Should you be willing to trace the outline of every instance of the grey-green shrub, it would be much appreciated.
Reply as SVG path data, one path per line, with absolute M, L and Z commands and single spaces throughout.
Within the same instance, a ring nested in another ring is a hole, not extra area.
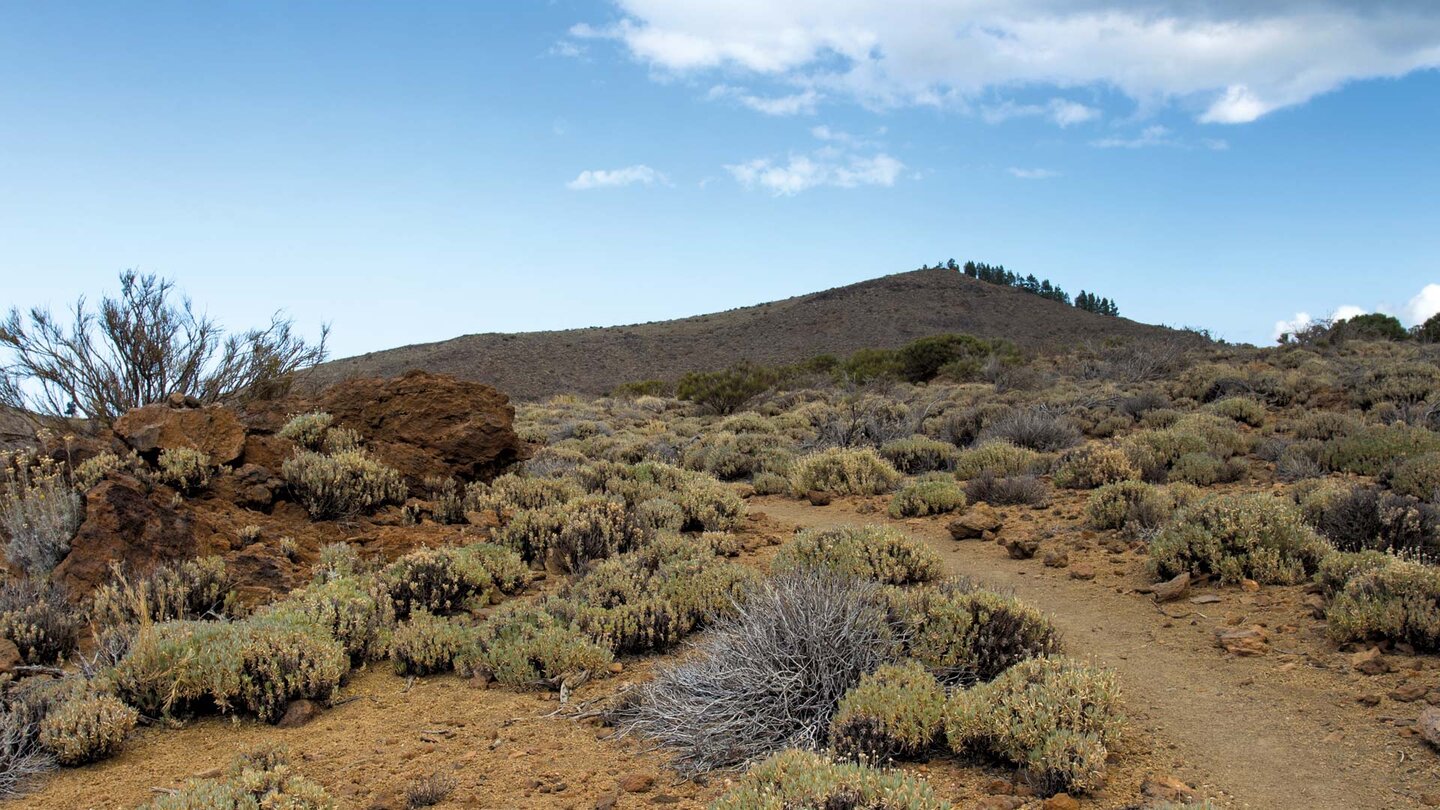
M 1157 577 L 1168 579 L 1184 572 L 1213 576 L 1226 583 L 1236 583 L 1247 578 L 1263 583 L 1292 584 L 1306 580 L 1315 572 L 1321 558 L 1331 551 L 1331 547 L 1304 522 L 1298 509 L 1290 503 L 1266 494 L 1218 495 L 1201 499 L 1180 510 L 1172 521 L 1157 533 L 1150 546 L 1151 566 Z

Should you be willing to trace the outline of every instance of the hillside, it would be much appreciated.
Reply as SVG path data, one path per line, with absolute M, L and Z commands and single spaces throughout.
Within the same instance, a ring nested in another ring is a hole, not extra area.
M 989 338 L 1006 338 L 1025 348 L 1044 349 L 1112 338 L 1142 340 L 1176 335 L 1173 330 L 1090 313 L 1017 290 L 977 281 L 957 272 L 937 269 L 900 273 L 811 294 L 713 314 L 639 325 L 509 334 L 492 333 L 468 335 L 441 342 L 407 346 L 329 362 L 315 371 L 319 384 L 356 376 L 393 376 L 415 368 L 493 384 L 514 397 L 529 399 L 567 392 L 602 393 L 621 382 L 650 378 L 675 378 L 688 371 L 718 369 L 744 359 L 763 364 L 789 363 L 822 353 L 843 355 L 862 348 L 894 348 L 921 336 L 957 331 Z

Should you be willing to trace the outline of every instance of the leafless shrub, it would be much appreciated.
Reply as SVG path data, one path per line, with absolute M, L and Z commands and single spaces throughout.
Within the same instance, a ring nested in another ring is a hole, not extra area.
M 986 471 L 966 484 L 965 492 L 969 501 L 973 503 L 982 501 L 992 505 L 1043 505 L 1049 503 L 1050 491 L 1046 484 L 1032 475 L 997 477 L 992 472 Z
M 73 307 L 73 323 L 64 324 L 48 310 L 34 307 L 25 317 L 15 308 L 0 325 L 0 344 L 10 355 L 0 367 L 0 402 L 19 409 L 55 415 L 76 413 L 108 422 L 131 408 L 161 400 L 173 393 L 192 396 L 207 404 L 248 395 L 268 395 L 283 392 L 291 373 L 323 361 L 328 328 L 323 326 L 319 341 L 313 345 L 294 333 L 291 322 L 276 315 L 268 327 L 227 336 L 220 324 L 194 311 L 188 297 L 176 304 L 174 281 L 128 271 L 121 273 L 119 297 L 102 297 L 97 313 L 81 297 Z
M 1109 346 L 1088 346 L 1087 356 L 1081 363 L 1078 374 L 1082 379 L 1098 379 L 1121 383 L 1137 383 L 1158 380 L 1174 374 L 1186 365 L 1189 352 L 1196 342 L 1192 339 L 1177 338 L 1169 340 L 1135 341 Z
M 38 740 L 39 732 L 38 725 L 27 713 L 8 710 L 0 712 L 0 800 L 8 800 L 24 795 L 29 781 L 33 778 L 56 768 L 55 759 L 40 746 Z
M 450 795 L 458 782 L 452 775 L 441 772 L 436 773 L 411 781 L 405 790 L 406 806 L 407 810 L 416 810 L 438 804 Z
M 896 656 L 899 635 L 875 584 L 807 569 L 765 581 L 739 602 L 735 616 L 718 620 L 691 660 L 665 670 L 616 709 L 613 716 L 621 732 L 645 735 L 677 753 L 677 768 L 686 775 L 739 765 L 786 748 L 814 749 L 824 744 L 830 719 L 844 694 L 865 675 Z
M 1015 445 L 1043 452 L 1052 452 L 1075 446 L 1082 440 L 1082 433 L 1070 418 L 1052 409 L 1041 406 L 1024 410 L 1016 410 L 992 423 L 980 432 L 979 438 L 982 442 L 988 439 L 1004 439 Z

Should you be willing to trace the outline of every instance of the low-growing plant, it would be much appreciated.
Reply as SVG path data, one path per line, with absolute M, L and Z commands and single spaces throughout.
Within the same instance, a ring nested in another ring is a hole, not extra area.
M 1386 476 L 1387 485 L 1395 492 L 1429 502 L 1440 501 L 1440 452 L 1417 455 L 1400 461 Z
M 1005 441 L 1016 446 L 1043 452 L 1052 452 L 1067 449 L 1080 443 L 1084 437 L 1074 421 L 1065 415 L 1043 407 L 1014 411 L 990 423 L 979 435 L 979 441 L 996 439 Z
M 1203 487 L 1218 483 L 1229 483 L 1238 480 L 1246 474 L 1247 468 L 1244 462 L 1236 458 L 1223 460 L 1209 453 L 1188 453 L 1176 459 L 1168 474 L 1168 481 L 1186 483 Z
M 402 675 L 427 675 L 452 669 L 457 655 L 466 644 L 468 634 L 463 626 L 447 618 L 433 615 L 423 609 L 417 609 L 395 628 L 390 645 L 390 652 L 396 673 Z
M 843 697 L 830 724 L 829 739 L 831 747 L 839 757 L 864 763 L 883 765 L 896 758 L 911 759 L 924 756 L 935 743 L 943 729 L 946 698 L 945 690 L 928 670 L 918 662 L 911 661 L 903 664 L 885 665 L 865 677 Z
M 933 586 L 910 590 L 898 590 L 891 593 L 892 609 L 904 631 L 905 653 L 928 668 L 945 684 L 959 684 L 990 680 L 1021 660 L 1058 653 L 1061 648 L 1060 635 L 1048 618 L 1035 609 L 1017 599 L 989 591 L 973 589 L 963 582 L 949 581 Z
M 166 448 L 160 452 L 157 463 L 156 479 L 184 493 L 192 493 L 208 485 L 211 473 L 211 461 L 208 455 L 199 450 L 187 447 Z
M 110 581 L 96 590 L 91 599 L 90 618 L 101 627 L 136 625 L 146 621 L 160 622 L 178 619 L 195 619 L 226 615 L 231 583 L 224 561 L 218 555 L 158 565 L 143 575 L 136 575 L 118 563 L 112 563 Z
M 400 473 L 374 459 L 358 448 L 330 454 L 301 450 L 282 464 L 282 475 L 297 499 L 315 519 L 332 519 L 366 512 L 384 504 L 402 502 L 408 491 Z
M 1214 401 L 1207 407 L 1210 411 L 1231 420 L 1254 427 L 1259 427 L 1264 424 L 1267 411 L 1263 404 L 1251 398 L 1237 396 Z
M 357 664 L 382 658 L 388 653 L 390 633 L 396 621 L 392 596 L 378 579 L 371 575 L 351 575 L 326 577 L 294 592 L 268 609 L 278 611 L 293 611 L 306 620 L 329 632 L 332 637 L 341 644 L 352 662 Z
M 595 495 L 581 497 L 563 504 L 517 513 L 509 523 L 494 534 L 496 542 L 516 552 L 522 559 L 534 565 L 554 566 L 567 571 L 580 571 L 588 562 L 606 558 L 641 545 L 649 535 L 648 529 L 624 503 L 604 496 Z
M 77 491 L 85 492 L 99 483 L 112 473 L 126 468 L 127 464 L 117 455 L 108 451 L 103 451 L 74 466 L 72 473 L 72 479 Z
M 798 493 L 817 490 L 842 495 L 877 495 L 890 491 L 901 479 L 899 472 L 871 448 L 840 448 L 836 447 L 797 457 L 790 467 L 791 489 Z
M 951 469 L 958 451 L 953 444 L 920 435 L 915 435 L 908 438 L 888 442 L 880 448 L 880 454 L 898 470 L 906 474 L 916 474 Z
M 942 478 L 922 478 L 905 485 L 896 492 L 889 505 L 889 514 L 893 519 L 948 513 L 965 507 L 967 503 L 965 491 L 950 475 Z
M 945 728 L 948 743 L 955 752 L 995 756 L 1017 765 L 1036 791 L 1046 796 L 1060 791 L 1085 792 L 1102 783 L 1108 752 L 1116 746 L 1124 726 L 1115 674 L 1062 658 L 1046 657 L 1021 661 L 995 680 L 953 693 L 947 708 Z
M 0 454 L 4 480 L 0 484 L 0 529 L 8 539 L 5 548 L 6 556 L 13 565 L 33 576 L 48 574 L 68 553 L 71 541 L 84 518 L 84 500 L 65 478 L 62 467 L 52 460 L 29 453 Z
M 1070 489 L 1092 489 L 1108 484 L 1126 480 L 1139 480 L 1140 473 L 1121 448 L 1093 444 L 1067 451 L 1058 461 L 1054 476 L 1055 486 Z
M 985 474 L 1004 477 L 1030 474 L 1039 471 L 1044 463 L 1044 456 L 1030 449 L 1018 447 L 1005 441 L 990 441 L 962 451 L 956 456 L 955 467 L 956 476 L 962 480 L 975 478 Z
M 1174 505 L 1164 490 L 1151 484 L 1138 481 L 1122 481 L 1097 488 L 1088 498 L 1085 510 L 1086 522 L 1093 528 L 1104 530 L 1123 529 L 1133 521 L 1137 524 L 1153 524 L 1155 514 L 1168 516 Z
M 1378 475 L 1392 465 L 1407 458 L 1440 451 L 1440 435 L 1428 429 L 1401 424 L 1386 425 L 1369 425 L 1357 431 L 1330 439 L 1324 443 L 1319 453 L 1319 462 L 1329 470 L 1364 475 Z
M 1352 578 L 1387 566 L 1394 560 L 1393 556 L 1377 551 L 1368 550 L 1356 552 L 1348 552 L 1340 551 L 1327 555 L 1321 560 L 1314 578 L 1323 596 L 1328 600 L 1343 590 Z
M 813 568 L 820 568 L 842 576 L 860 578 L 888 585 L 902 585 L 935 580 L 943 574 L 943 563 L 938 553 L 925 544 L 891 527 L 870 524 L 870 526 L 804 530 L 783 545 L 770 565 L 773 572 L 791 573 Z
M 462 610 L 473 600 L 488 600 L 500 594 L 510 594 L 520 590 L 527 578 L 526 566 L 519 555 L 507 548 L 485 543 L 461 547 L 419 549 L 395 561 L 381 573 L 380 581 L 392 600 L 396 617 L 403 620 L 415 610 L 421 609 L 437 615 L 449 615 Z
M 750 768 L 738 785 L 713 802 L 708 810 L 838 810 L 844 808 L 875 808 L 879 810 L 951 810 L 950 803 L 940 798 L 926 782 L 898 770 L 886 770 L 855 763 L 835 763 L 821 755 L 806 750 L 790 749 L 774 755 Z
M 404 791 L 406 810 L 418 810 L 438 804 L 449 796 L 454 790 L 457 784 L 455 777 L 443 772 L 436 772 L 427 776 L 412 780 L 406 787 Z
M 138 810 L 271 810 L 335 810 L 339 806 L 320 785 L 304 777 L 290 764 L 287 751 L 277 748 L 264 748 L 238 756 L 221 779 L 192 779 L 176 792 L 162 796 L 143 806 Z
M 1419 651 L 1434 652 L 1440 649 L 1440 568 L 1413 561 L 1391 558 L 1383 564 L 1376 564 L 1373 557 L 1352 568 L 1343 587 L 1327 607 L 1326 614 L 1330 635 L 1339 642 L 1376 639 L 1407 643 Z
M 280 438 L 290 441 L 307 450 L 318 450 L 322 447 L 326 434 L 335 420 L 330 414 L 322 412 L 307 412 L 290 416 L 287 421 L 276 434 Z
M 1263 583 L 1292 584 L 1308 579 L 1315 571 L 1321 558 L 1332 548 L 1304 522 L 1298 509 L 1287 502 L 1268 495 L 1257 494 L 1232 496 L 1220 495 L 1207 497 L 1188 505 L 1177 513 L 1173 521 L 1160 530 L 1150 544 L 1151 566 L 1158 578 L 1167 579 L 1182 573 L 1213 576 L 1225 583 L 1237 583 L 1247 578 Z
M 28 577 L 16 577 L 0 583 L 0 636 L 14 643 L 25 663 L 32 665 L 52 665 L 63 661 L 75 651 L 83 621 L 79 613 L 69 602 L 62 587 L 50 581 Z
M 139 720 L 136 711 L 114 697 L 101 694 L 73 698 L 62 702 L 48 711 L 40 724 L 39 741 L 61 764 L 74 766 L 103 759 L 118 751 Z
M 589 676 L 603 674 L 614 657 L 609 650 L 596 644 L 579 631 L 566 625 L 550 613 L 532 606 L 505 605 L 480 625 L 455 657 L 455 668 L 462 677 L 489 677 L 506 686 L 524 689 L 546 688 L 559 690 L 570 678 L 578 682 Z

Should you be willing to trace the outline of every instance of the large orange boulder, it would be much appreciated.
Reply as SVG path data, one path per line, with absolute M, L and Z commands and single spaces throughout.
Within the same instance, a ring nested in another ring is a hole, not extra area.
M 488 385 L 421 371 L 412 371 L 400 377 L 387 379 L 358 379 L 341 382 L 319 393 L 314 408 L 330 413 L 338 425 L 358 430 L 368 448 L 381 460 L 403 473 L 412 487 L 419 487 L 426 476 L 458 477 L 464 480 L 489 479 L 527 456 L 525 447 L 513 430 L 514 410 L 507 396 Z
M 86 493 L 86 517 L 71 544 L 71 550 L 54 571 L 53 577 L 75 595 L 86 594 L 109 580 L 112 560 L 141 571 L 158 564 L 196 556 L 199 552 L 190 513 L 167 506 L 163 493 L 148 491 L 144 484 L 128 476 L 117 476 L 104 480 Z
M 246 430 L 233 411 L 221 405 L 192 407 L 181 401 L 151 404 L 131 410 L 115 421 L 112 428 L 119 438 L 140 454 L 149 456 L 164 450 L 185 447 L 199 450 L 207 454 L 213 464 L 230 464 L 240 457 L 245 447 Z

